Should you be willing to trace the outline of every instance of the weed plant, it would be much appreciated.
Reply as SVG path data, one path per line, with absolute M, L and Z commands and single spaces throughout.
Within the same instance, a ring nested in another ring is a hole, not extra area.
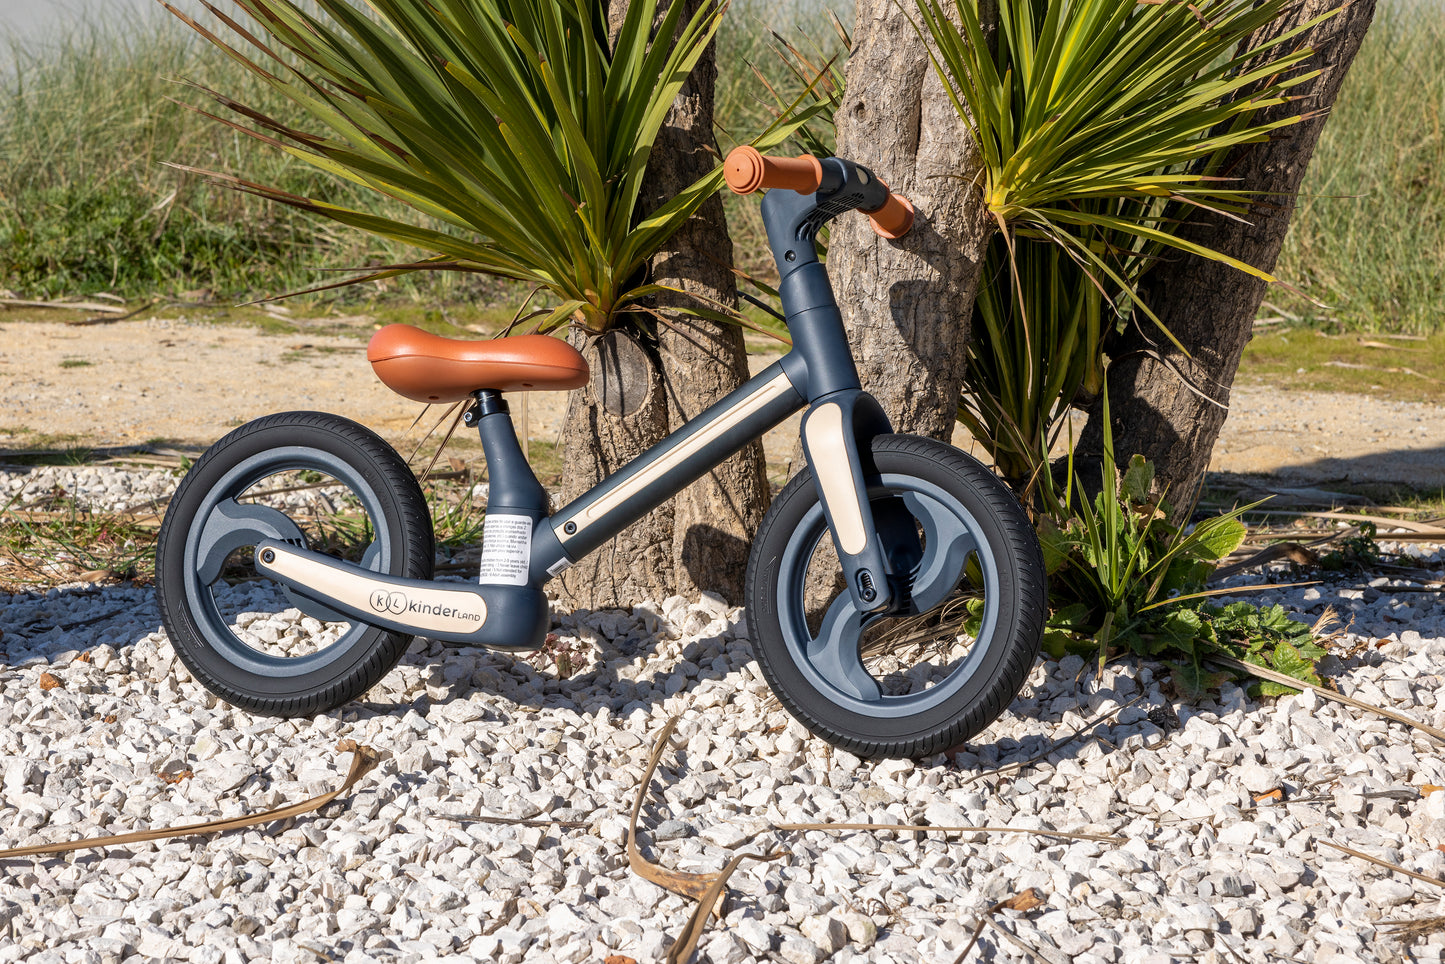
M 1079 497 L 1074 512 L 1061 527 L 1045 516 L 1039 532 L 1050 574 L 1050 614 L 1043 647 L 1056 658 L 1071 652 L 1097 657 L 1100 667 L 1112 656 L 1130 654 L 1167 663 L 1173 688 L 1181 695 L 1196 698 L 1236 675 L 1211 662 L 1211 657 L 1225 657 L 1280 672 L 1304 683 L 1322 685 L 1314 666 L 1326 652 L 1310 626 L 1292 620 L 1281 606 L 1260 607 L 1245 601 L 1217 607 L 1206 600 L 1222 590 L 1205 590 L 1205 583 L 1222 558 L 1240 546 L 1246 531 L 1238 517 L 1253 506 L 1240 507 L 1190 526 L 1187 513 L 1148 496 L 1152 467 L 1135 455 L 1126 471 L 1119 475 L 1106 448 L 1103 491 L 1091 502 Z M 1286 695 L 1297 690 L 1277 682 L 1259 681 L 1252 685 L 1260 695 Z

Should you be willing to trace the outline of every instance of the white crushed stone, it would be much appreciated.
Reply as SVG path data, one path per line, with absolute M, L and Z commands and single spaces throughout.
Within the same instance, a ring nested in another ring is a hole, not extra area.
M 1328 839 L 1435 878 L 1445 874 L 1445 794 L 1419 790 L 1445 784 L 1442 749 L 1425 734 L 1310 694 L 1263 701 L 1230 684 L 1215 699 L 1185 705 L 1164 692 L 1160 667 L 1127 659 L 1094 674 L 1078 656 L 1038 664 L 1019 698 L 983 737 L 952 759 L 867 762 L 813 739 L 776 706 L 751 659 L 744 614 L 709 597 L 637 605 L 631 612 L 557 613 L 559 635 L 584 653 L 567 680 L 516 656 L 418 643 L 365 701 L 313 720 L 280 721 L 240 712 L 212 698 L 183 671 L 162 631 L 152 588 L 71 586 L 0 599 L 0 848 L 255 812 L 330 790 L 350 763 L 333 749 L 344 738 L 381 750 L 383 762 L 347 799 L 285 826 L 0 865 L 0 962 L 247 961 L 600 961 L 613 954 L 660 961 L 693 906 L 630 873 L 623 850 L 627 816 L 649 749 L 668 718 L 680 715 L 675 751 L 665 754 L 642 818 L 654 856 L 676 870 L 716 871 L 737 848 L 788 851 L 779 861 L 741 865 L 724 916 L 702 939 L 700 961 L 951 962 L 986 908 L 1032 886 L 1044 899 L 1037 909 L 994 916 L 1042 961 L 1440 961 L 1445 931 L 1404 947 L 1384 922 L 1445 915 L 1445 890 L 1397 875 L 1316 843 Z M 1402 580 L 1344 579 L 1330 584 L 1249 595 L 1312 620 L 1330 605 L 1352 624 L 1327 672 L 1345 692 L 1445 728 L 1445 613 L 1437 593 L 1407 592 Z M 818 821 L 986 825 L 1120 835 L 1120 846 L 1019 834 L 771 833 L 770 824 Z M 582 821 L 583 828 L 509 826 L 448 820 L 441 813 Z M 970 960 L 1025 960 L 1015 946 L 986 927 Z M 989 771 L 1026 760 L 1139 696 L 1110 721 L 1026 767 L 995 776 Z M 1286 802 L 1259 806 L 1254 795 L 1283 787 Z M 1431 548 L 1419 563 L 1439 569 L 1444 556 Z M 194 771 L 172 786 L 160 775 Z M 45 671 L 63 686 L 41 691 Z
M 103 466 L 77 465 L 73 466 L 44 466 L 27 469 L 0 465 L 0 508 L 24 509 L 48 504 L 57 493 L 71 497 L 76 503 L 111 512 L 150 510 L 173 491 L 180 482 L 179 473 L 169 469 L 137 470 Z

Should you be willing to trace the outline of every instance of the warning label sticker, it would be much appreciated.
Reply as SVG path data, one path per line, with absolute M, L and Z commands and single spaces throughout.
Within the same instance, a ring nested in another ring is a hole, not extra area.
M 479 584 L 523 586 L 527 584 L 530 561 L 533 521 L 529 516 L 488 513 L 484 519 L 483 548 L 479 570 Z

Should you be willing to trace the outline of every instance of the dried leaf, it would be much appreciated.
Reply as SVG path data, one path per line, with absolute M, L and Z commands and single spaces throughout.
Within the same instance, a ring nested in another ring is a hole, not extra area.
M 610 955 L 604 960 L 604 964 L 637 964 L 637 961 L 633 958 L 618 954 Z
M 656 741 L 638 788 L 631 815 L 626 849 L 629 865 L 632 871 L 647 880 L 671 892 L 700 901 L 715 879 L 716 875 L 689 873 L 669 870 L 644 859 L 636 847 L 636 833 L 641 810 L 648 786 L 678 721 L 675 717 L 668 721 Z
M 81 653 L 74 658 L 73 662 L 90 663 L 92 660 L 92 654 L 88 651 Z
M 712 874 L 690 873 L 670 870 L 645 860 L 637 849 L 636 836 L 641 809 L 653 775 L 677 725 L 678 718 L 673 717 L 666 724 L 656 740 L 639 785 L 631 814 L 626 849 L 630 869 L 639 876 L 669 891 L 699 901 L 698 905 L 670 949 L 667 960 L 671 964 L 689 960 L 711 916 L 715 911 L 725 890 L 727 880 L 742 861 L 748 859 L 767 861 L 783 856 L 782 850 L 765 855 L 749 853 L 734 855 L 720 872 Z
M 159 775 L 163 782 L 173 785 L 176 785 L 194 776 L 193 770 L 187 769 L 172 769 L 174 770 L 162 771 Z
M 48 672 L 43 672 L 39 678 L 38 684 L 41 691 L 48 691 L 57 688 L 63 688 L 63 684 L 60 679 Z
M 1253 799 L 1256 804 L 1276 803 L 1283 802 L 1285 798 L 1283 787 L 1277 787 L 1270 790 L 1257 794 L 1253 795 Z
M 112 724 L 116 722 L 118 718 L 115 714 L 110 714 L 104 717 L 104 722 L 108 724 Z
M 780 851 L 768 855 L 750 854 L 740 854 L 733 856 L 719 873 L 678 935 L 668 954 L 667 964 L 683 964 L 690 960 L 705 929 L 709 918 L 718 904 L 725 890 L 727 881 L 743 860 L 754 859 L 765 861 L 779 857 L 784 854 Z
M 1043 896 L 1036 888 L 1030 888 L 1002 902 L 999 908 L 1024 912 L 1032 910 L 1046 903 Z
M 1422 797 L 1427 796 L 1445 789 L 1445 788 L 1439 785 L 1425 784 L 1420 787 L 1420 793 Z

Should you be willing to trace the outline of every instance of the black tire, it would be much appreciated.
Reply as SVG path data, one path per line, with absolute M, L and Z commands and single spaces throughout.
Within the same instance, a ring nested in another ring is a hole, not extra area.
M 290 594 L 280 585 L 258 577 L 251 567 L 250 548 L 261 537 L 284 538 L 388 574 L 430 579 L 433 571 L 434 537 L 426 501 L 413 474 L 396 452 L 372 431 L 349 420 L 325 413 L 295 412 L 264 417 L 241 426 L 211 447 L 191 468 L 170 503 L 158 538 L 157 592 L 164 625 L 178 656 L 197 681 L 224 701 L 260 714 L 288 717 L 316 715 L 359 697 L 390 671 L 408 647 L 411 636 L 371 627 Z M 305 636 L 286 636 L 291 651 L 278 653 L 253 627 L 279 615 L 283 625 L 297 623 L 296 611 L 324 622 Z
M 841 748 L 865 757 L 922 757 L 954 748 L 992 723 L 1020 691 L 1038 654 L 1046 611 L 1046 576 L 1038 541 L 1029 520 L 1011 492 L 981 463 L 955 448 L 928 438 L 883 434 L 872 441 L 869 498 L 880 528 L 897 534 L 884 540 L 885 553 L 898 575 L 889 577 L 901 609 L 879 616 L 859 615 L 846 591 L 810 469 L 798 474 L 775 499 L 754 541 L 746 577 L 747 609 L 754 651 L 765 678 L 785 708 L 812 733 Z M 897 670 L 914 649 L 923 662 Z

